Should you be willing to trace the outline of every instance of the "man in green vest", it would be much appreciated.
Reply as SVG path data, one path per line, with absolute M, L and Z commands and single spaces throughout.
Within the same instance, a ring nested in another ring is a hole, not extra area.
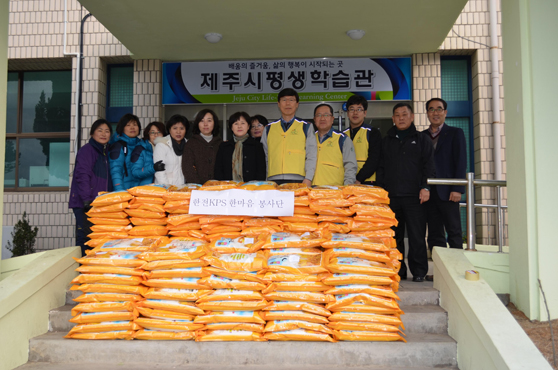
M 267 169 L 267 180 L 274 181 L 279 184 L 288 183 L 304 183 L 311 186 L 316 167 L 317 145 L 312 125 L 295 117 L 295 114 L 299 104 L 299 95 L 293 88 L 286 88 L 278 93 L 278 106 L 281 113 L 281 119 L 271 123 L 266 126 L 261 139 L 266 157 Z
M 363 123 L 367 114 L 368 102 L 365 98 L 359 95 L 353 95 L 346 102 L 350 127 L 343 131 L 344 134 L 351 137 L 355 150 L 358 167 L 358 172 L 356 176 L 356 184 L 362 183 L 371 184 L 376 178 L 376 171 L 379 164 L 381 149 L 381 135 L 379 130 Z
M 333 108 L 327 104 L 319 104 L 314 111 L 314 121 L 317 128 L 316 137 L 318 151 L 316 169 L 312 185 L 329 185 L 338 186 L 354 184 L 356 180 L 357 165 L 353 143 L 350 138 L 342 133 L 336 132 L 332 128 L 334 120 L 333 113 Z

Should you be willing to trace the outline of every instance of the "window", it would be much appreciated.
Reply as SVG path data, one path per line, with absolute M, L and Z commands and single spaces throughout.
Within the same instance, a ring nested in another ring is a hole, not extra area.
M 107 91 L 106 119 L 112 123 L 116 123 L 124 114 L 133 113 L 133 81 L 134 75 L 133 68 L 133 64 L 117 64 L 113 65 L 108 65 L 107 80 L 108 80 Z
M 39 72 L 8 72 L 5 174 L 4 184 L 5 190 L 66 190 L 69 184 L 70 129 L 71 125 L 71 101 L 72 75 L 71 71 L 49 71 Z

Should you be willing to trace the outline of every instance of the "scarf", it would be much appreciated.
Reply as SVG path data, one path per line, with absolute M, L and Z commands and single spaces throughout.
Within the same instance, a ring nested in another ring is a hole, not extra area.
M 241 137 L 234 136 L 235 148 L 232 157 L 232 169 L 233 181 L 243 181 L 243 171 L 242 167 L 243 161 L 243 142 L 249 137 L 248 133 Z
M 172 147 L 173 149 L 175 154 L 178 156 L 182 156 L 184 149 L 185 143 L 187 142 L 183 139 L 180 143 L 178 143 L 173 139 L 171 137 Z

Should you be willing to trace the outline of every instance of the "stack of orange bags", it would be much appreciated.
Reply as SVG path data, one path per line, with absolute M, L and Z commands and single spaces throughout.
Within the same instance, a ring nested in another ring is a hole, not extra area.
M 166 203 L 163 197 L 167 192 L 167 186 L 161 185 L 144 185 L 128 189 L 128 192 L 134 197 L 129 203 L 128 209 L 123 210 L 130 216 L 130 220 L 134 227 L 128 231 L 129 235 L 133 237 L 158 237 L 167 235 L 167 231 L 166 227 L 167 221 L 167 215 L 163 206 Z
M 327 240 L 322 234 L 307 232 L 303 234 L 282 232 L 269 235 L 263 247 L 267 260 L 267 269 L 260 273 L 270 284 L 263 292 L 266 299 L 271 300 L 272 304 L 264 309 L 264 317 L 267 322 L 265 329 L 265 339 L 272 340 L 320 341 L 334 342 L 332 335 L 334 331 L 325 325 L 329 323 L 328 317 L 332 314 L 323 306 L 334 301 L 334 297 L 324 292 L 331 287 L 321 282 L 328 274 L 321 251 L 321 244 Z
M 261 309 L 269 305 L 260 292 L 268 285 L 257 273 L 265 268 L 265 254 L 259 250 L 264 242 L 264 238 L 240 237 L 233 239 L 222 237 L 214 240 L 210 245 L 212 254 L 201 258 L 211 265 L 204 269 L 212 275 L 199 281 L 215 289 L 211 294 L 201 297 L 196 303 L 198 308 L 207 311 L 205 315 L 194 318 L 195 323 L 206 324 L 206 329 L 198 332 L 197 341 L 264 341 L 263 333 L 265 322 L 261 315 Z
M 167 221 L 167 225 L 168 235 L 179 237 L 187 237 L 191 236 L 199 239 L 205 237 L 201 231 L 201 226 L 198 221 L 201 216 L 189 214 L 189 207 L 192 190 L 198 190 L 201 186 L 197 184 L 186 184 L 181 186 L 170 186 L 167 192 L 163 197 L 165 201 L 164 208 L 168 214 Z
M 70 322 L 78 324 L 71 329 L 66 338 L 79 339 L 133 339 L 136 330 L 141 329 L 134 321 L 139 315 L 135 304 L 143 299 L 142 294 L 148 290 L 142 285 L 144 272 L 142 268 L 145 262 L 137 258 L 140 253 L 144 252 L 157 245 L 160 241 L 156 239 L 141 238 L 139 239 L 125 239 L 105 241 L 91 251 L 84 257 L 76 260 L 82 265 L 77 270 L 81 274 L 73 280 L 71 290 L 79 290 L 84 293 L 74 300 L 80 303 L 72 309 L 72 318 Z
M 87 212 L 88 220 L 92 223 L 91 232 L 88 236 L 91 239 L 85 244 L 90 247 L 94 248 L 105 240 L 127 238 L 130 230 L 128 215 L 124 211 L 129 205 L 129 201 L 134 197 L 126 191 L 118 191 L 98 195 L 91 204 L 92 208 Z
M 177 237 L 170 239 L 165 237 L 155 246 L 137 256 L 146 263 L 142 267 L 144 268 L 146 280 L 141 283 L 149 288 L 141 294 L 147 299 L 137 303 L 137 308 L 141 316 L 134 321 L 144 329 L 134 334 L 134 338 L 139 339 L 164 340 L 186 340 L 195 338 L 197 330 L 204 328 L 203 324 L 194 323 L 195 316 L 204 314 L 203 310 L 198 308 L 194 303 L 200 298 L 213 292 L 211 287 L 201 284 L 201 279 L 210 275 L 203 267 L 208 265 L 202 258 L 208 254 L 209 250 L 205 241 L 184 237 Z

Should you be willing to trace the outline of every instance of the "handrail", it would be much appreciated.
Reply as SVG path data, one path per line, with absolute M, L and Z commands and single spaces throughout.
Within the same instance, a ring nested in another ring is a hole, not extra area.
M 469 172 L 466 179 L 446 179 L 442 178 L 436 179 L 432 178 L 427 180 L 429 185 L 457 185 L 466 187 L 466 201 L 465 205 L 466 209 L 467 241 L 467 245 L 466 250 L 476 251 L 475 246 L 476 231 L 475 228 L 476 224 L 475 219 L 475 208 L 496 208 L 498 227 L 498 241 L 499 253 L 503 253 L 503 223 L 502 210 L 508 207 L 501 204 L 501 187 L 506 187 L 508 182 L 500 180 L 488 180 L 474 179 L 474 173 Z M 474 186 L 481 186 L 496 187 L 496 193 L 497 201 L 496 205 L 490 204 L 474 204 Z M 463 206 L 462 202 L 459 206 Z

